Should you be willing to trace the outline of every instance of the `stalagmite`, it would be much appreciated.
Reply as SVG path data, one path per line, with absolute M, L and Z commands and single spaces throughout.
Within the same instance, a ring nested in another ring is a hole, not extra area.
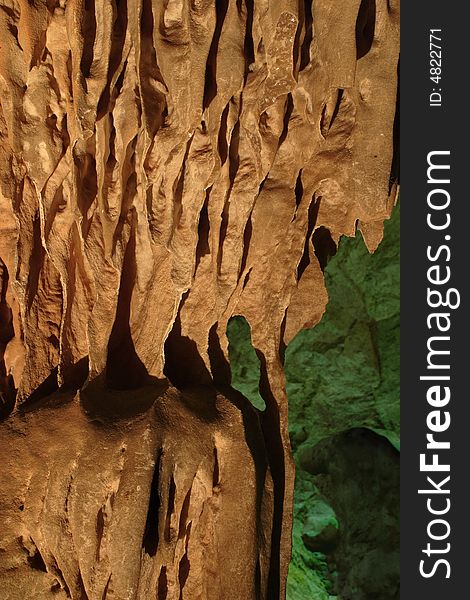
M 78 600 L 282 600 L 290 556 L 294 469 L 290 453 L 283 365 L 284 348 L 299 330 L 319 323 L 327 301 L 322 271 L 327 246 L 359 231 L 373 252 L 397 197 L 395 151 L 399 8 L 395 0 L 318 0 L 314 2 L 253 0 L 0 0 L 0 443 L 2 462 L 0 481 L 0 587 L 3 600 L 70 598 Z M 234 314 L 246 317 L 261 367 L 260 391 L 267 408 L 261 412 L 231 387 L 226 325 Z

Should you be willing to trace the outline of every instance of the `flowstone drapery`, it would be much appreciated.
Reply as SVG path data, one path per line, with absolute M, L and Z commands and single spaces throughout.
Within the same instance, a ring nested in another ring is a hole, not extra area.
M 376 248 L 396 197 L 394 146 L 398 51 L 398 5 L 392 0 L 277 1 L 265 0 L 0 0 L 0 335 L 1 369 L 0 588 L 6 600 L 63 598 L 86 599 L 247 600 L 283 598 L 290 555 L 294 468 L 290 454 L 283 362 L 284 348 L 299 330 L 320 321 L 327 299 L 321 270 L 333 244 L 360 229 L 370 250 Z M 234 314 L 247 318 L 261 367 L 260 391 L 267 408 L 260 412 L 231 387 L 226 325 Z

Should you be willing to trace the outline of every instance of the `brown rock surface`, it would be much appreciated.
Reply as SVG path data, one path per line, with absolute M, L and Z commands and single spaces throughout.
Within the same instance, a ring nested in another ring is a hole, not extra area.
M 0 481 L 0 587 L 4 600 L 64 598 L 99 600 L 246 600 L 283 598 L 290 551 L 293 482 L 282 359 L 285 346 L 302 327 L 316 325 L 327 302 L 320 263 L 332 242 L 359 229 L 373 251 L 395 200 L 393 133 L 397 93 L 398 5 L 394 0 L 335 0 L 310 2 L 257 0 L 0 0 L 0 393 L 2 466 Z M 226 327 L 233 314 L 248 320 L 261 365 L 260 390 L 268 408 L 262 413 L 230 388 Z

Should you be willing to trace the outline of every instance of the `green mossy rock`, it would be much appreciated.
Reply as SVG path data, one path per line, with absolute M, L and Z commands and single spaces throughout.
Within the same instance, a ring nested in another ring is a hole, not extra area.
M 397 206 L 390 221 L 385 224 L 385 237 L 375 254 L 369 255 L 360 236 L 342 239 L 336 256 L 330 260 L 325 273 L 329 302 L 323 319 L 315 328 L 300 332 L 287 348 L 285 365 L 293 446 L 295 452 L 302 444 L 312 446 L 325 437 L 355 427 L 367 427 L 385 436 L 397 448 L 399 443 L 399 206 Z

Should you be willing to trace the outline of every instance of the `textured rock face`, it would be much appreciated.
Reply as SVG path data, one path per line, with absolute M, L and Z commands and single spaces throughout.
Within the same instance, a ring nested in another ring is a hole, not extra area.
M 393 147 L 398 49 L 398 6 L 390 1 L 279 2 L 264 0 L 102 0 L 0 0 L 0 321 L 1 449 L 5 459 L 0 481 L 0 574 L 5 599 L 52 598 L 195 600 L 233 598 L 234 587 L 240 600 L 283 598 L 290 551 L 293 475 L 287 427 L 287 409 L 282 361 L 285 346 L 300 329 L 317 324 L 327 303 L 321 266 L 340 235 L 353 235 L 358 227 L 372 251 L 381 239 L 382 224 L 394 204 Z M 267 408 L 261 413 L 231 389 L 226 327 L 233 314 L 246 317 L 261 364 L 260 391 Z

